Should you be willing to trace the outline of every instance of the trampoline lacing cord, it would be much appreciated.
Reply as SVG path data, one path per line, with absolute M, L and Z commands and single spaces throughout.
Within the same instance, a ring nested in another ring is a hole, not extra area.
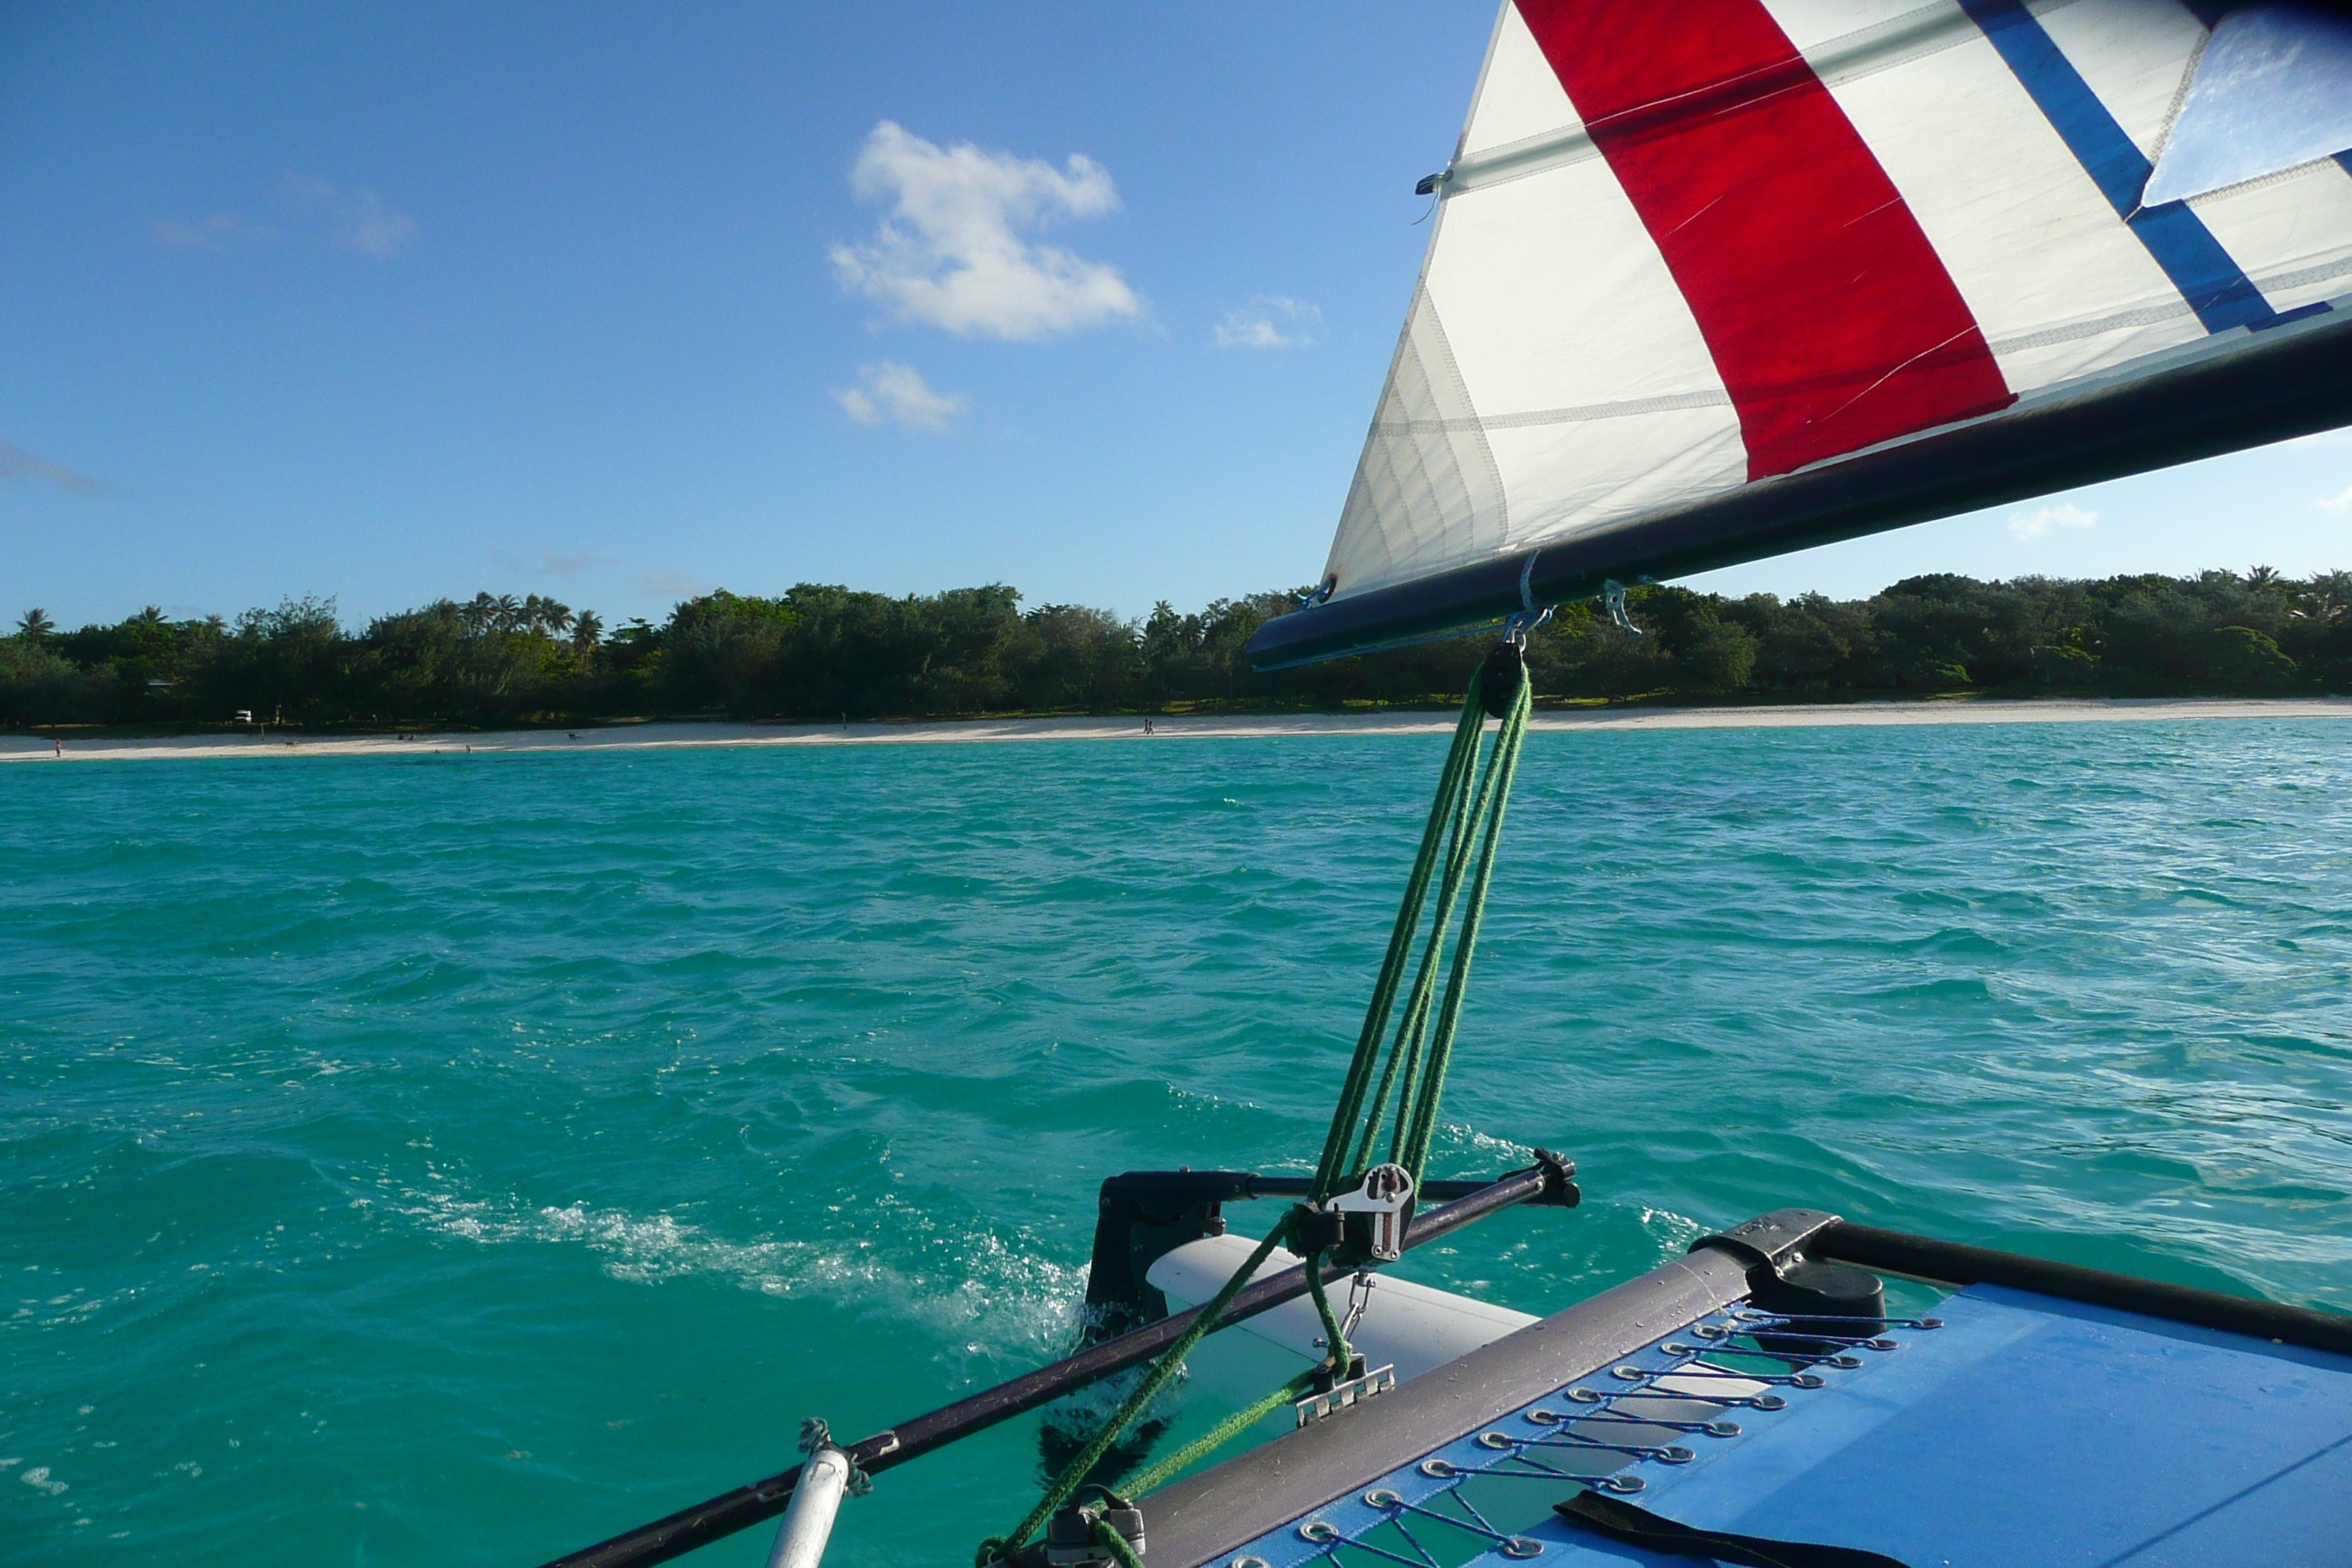
M 1233 1415 L 1128 1483 L 1130 1491 L 1149 1491 L 1284 1405 L 1303 1396 L 1321 1371 L 1345 1378 L 1352 1354 L 1322 1282 L 1328 1240 L 1308 1241 L 1302 1221 L 1323 1220 L 1322 1206 L 1334 1194 L 1360 1180 L 1383 1124 L 1390 1126 L 1389 1161 L 1410 1171 L 1417 1189 L 1435 1125 L 1507 806 L 1530 710 L 1530 685 L 1519 658 L 1494 657 L 1473 675 L 1384 959 L 1319 1160 L 1309 1203 L 1288 1211 L 1207 1304 L 1191 1329 L 1168 1350 L 1011 1533 L 981 1542 L 977 1568 L 1009 1560 L 1071 1497 L 1116 1441 L 1160 1392 L 1279 1244 L 1289 1238 L 1305 1258 L 1309 1289 L 1331 1357 Z M 1123 1568 L 1140 1568 L 1122 1536 L 1097 1519 L 1092 1533 Z M 1502 721 L 1482 771 L 1478 756 L 1488 710 L 1483 690 L 1492 677 Z M 1437 995 L 1437 974 L 1457 905 L 1463 911 L 1442 998 Z M 1392 1037 L 1389 1028 L 1408 969 L 1414 975 Z M 1433 880 L 1438 881 L 1435 908 L 1424 935 L 1423 919 Z M 1517 654 L 1514 637 L 1496 654 Z

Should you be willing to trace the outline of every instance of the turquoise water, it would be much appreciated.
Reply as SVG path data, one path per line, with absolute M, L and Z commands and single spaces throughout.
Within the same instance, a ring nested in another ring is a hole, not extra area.
M 0 768 L 0 1523 L 11 1563 L 530 1564 L 784 1465 L 802 1415 L 868 1432 L 1050 1357 L 1070 1331 L 1101 1176 L 1140 1165 L 1300 1167 L 1317 1148 L 1444 742 L 1434 736 L 240 762 L 28 763 Z M 1580 1212 L 1507 1215 L 1403 1270 L 1539 1312 L 1652 1264 L 1706 1229 L 1781 1204 L 2292 1301 L 2352 1306 L 2352 727 L 2327 721 L 1550 734 L 1532 738 L 1434 1168 L 1492 1173 L 1541 1141 L 1579 1158 L 1588 1198 Z M 1034 1426 L 1027 1421 L 887 1476 L 844 1516 L 835 1564 L 961 1563 L 1034 1496 Z M 689 1561 L 758 1563 L 761 1535 Z

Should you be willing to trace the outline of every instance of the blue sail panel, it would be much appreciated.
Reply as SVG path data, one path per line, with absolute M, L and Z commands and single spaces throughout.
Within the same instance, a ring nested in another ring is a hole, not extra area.
M 2222 16 L 2199 60 L 2193 80 L 2152 175 L 2137 200 L 2149 206 L 2188 200 L 2352 150 L 2352 19 L 2339 11 L 2298 4 L 2268 3 L 2240 6 Z

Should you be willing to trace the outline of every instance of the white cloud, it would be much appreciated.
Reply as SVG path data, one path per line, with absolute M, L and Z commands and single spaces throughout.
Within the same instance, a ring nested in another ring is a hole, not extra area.
M 886 360 L 877 364 L 861 367 L 862 387 L 834 390 L 832 395 L 854 421 L 869 426 L 892 422 L 911 429 L 946 431 L 951 420 L 969 411 L 971 402 L 966 394 L 935 392 L 913 367 Z
M 2098 513 L 2066 502 L 2054 506 L 2042 508 L 2030 513 L 2020 512 L 2008 521 L 2009 531 L 2021 541 L 2040 538 L 2057 529 L 2080 529 L 2093 527 L 2098 520 Z
M 2352 487 L 2347 487 L 2345 490 L 2334 496 L 2315 498 L 2312 504 L 2319 510 L 2338 515 L 2352 512 Z
M 1082 154 L 1072 154 L 1063 168 L 959 143 L 943 150 L 886 120 L 870 133 L 851 173 L 852 188 L 862 200 L 889 200 L 892 209 L 864 245 L 835 245 L 828 251 L 843 288 L 877 300 L 901 321 L 938 326 L 961 335 L 1026 341 L 1140 315 L 1142 304 L 1116 268 L 1024 237 L 1024 234 L 1055 219 L 1093 217 L 1117 211 L 1120 204 L 1109 173 Z
M 289 175 L 285 184 L 289 195 L 299 205 L 325 211 L 332 223 L 332 239 L 339 247 L 379 258 L 390 258 L 415 240 L 418 227 L 412 217 L 394 210 L 375 192 L 361 187 L 340 187 L 321 179 Z
M 102 489 L 98 481 L 87 476 L 42 458 L 5 440 L 0 440 L 0 478 L 43 479 L 77 493 L 94 493 Z
M 1308 346 L 1315 342 L 1323 319 L 1318 306 L 1282 297 L 1260 296 L 1243 307 L 1227 312 L 1213 331 L 1216 345 L 1230 348 L 1274 349 Z

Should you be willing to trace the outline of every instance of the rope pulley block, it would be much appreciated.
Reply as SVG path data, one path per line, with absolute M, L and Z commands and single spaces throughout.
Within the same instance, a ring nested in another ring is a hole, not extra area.
M 1482 708 L 1489 717 L 1499 720 L 1507 719 L 1527 675 L 1525 658 L 1520 645 L 1515 638 L 1498 642 L 1489 652 L 1483 665 L 1477 689 Z
M 1343 1220 L 1344 1238 L 1339 1247 L 1339 1262 L 1393 1261 L 1402 1257 L 1405 1228 L 1411 1217 L 1417 1184 L 1412 1173 L 1400 1163 L 1386 1163 L 1373 1167 L 1355 1190 L 1335 1194 L 1324 1206 Z

